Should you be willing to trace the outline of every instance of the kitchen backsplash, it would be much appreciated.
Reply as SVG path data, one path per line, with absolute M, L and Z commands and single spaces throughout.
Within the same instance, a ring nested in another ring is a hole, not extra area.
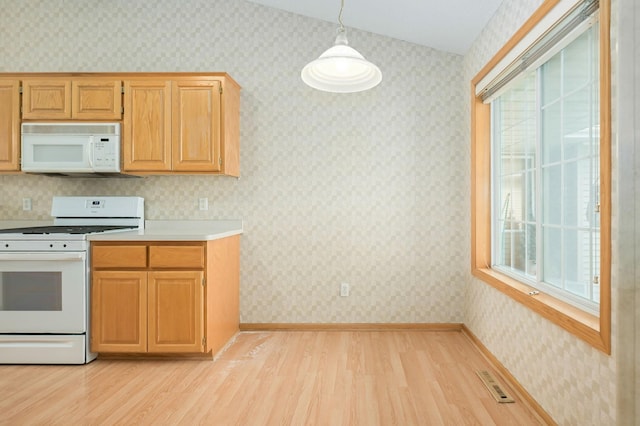
M 68 179 L 37 176 L 0 176 L 0 219 L 48 219 L 52 195 L 137 195 L 145 197 L 147 219 L 244 219 L 245 233 L 242 238 L 241 269 L 241 313 L 243 322 L 463 322 L 465 284 L 468 276 L 468 152 L 464 110 L 468 84 L 463 81 L 463 57 L 349 28 L 348 10 L 344 18 L 351 44 L 382 69 L 383 83 L 372 91 L 355 94 L 331 94 L 312 90 L 299 79 L 302 67 L 332 45 L 337 23 L 318 21 L 239 0 L 161 0 L 156 2 L 123 0 L 28 0 L 4 3 L 0 21 L 0 72 L 84 71 L 89 72 L 170 71 L 225 71 L 241 84 L 241 178 L 211 176 L 163 176 L 134 179 Z M 340 283 L 351 284 L 351 296 L 339 297 Z M 22 197 L 32 198 L 33 211 L 22 212 Z M 209 211 L 198 211 L 198 198 L 209 198 Z

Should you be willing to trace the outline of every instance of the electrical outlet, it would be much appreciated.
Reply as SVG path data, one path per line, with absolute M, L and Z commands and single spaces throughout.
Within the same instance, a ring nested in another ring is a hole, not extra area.
M 340 296 L 342 297 L 346 297 L 350 295 L 350 284 L 348 283 L 341 283 L 340 290 Z
M 208 210 L 208 198 L 199 198 L 198 202 L 199 210 L 204 211 Z
M 22 201 L 22 207 L 23 211 L 31 211 L 32 209 L 32 202 L 31 198 L 23 198 Z

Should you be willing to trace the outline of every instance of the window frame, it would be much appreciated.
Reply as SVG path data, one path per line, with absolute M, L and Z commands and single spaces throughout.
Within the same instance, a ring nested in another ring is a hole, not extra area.
M 492 207 L 491 188 L 491 105 L 483 103 L 480 95 L 476 95 L 476 87 L 481 81 L 561 0 L 546 0 L 471 81 L 471 271 L 473 276 L 488 284 L 603 352 L 611 354 L 611 60 L 610 37 L 610 0 L 600 0 L 599 8 L 600 92 L 600 299 L 599 316 L 593 315 L 491 268 L 491 211 Z

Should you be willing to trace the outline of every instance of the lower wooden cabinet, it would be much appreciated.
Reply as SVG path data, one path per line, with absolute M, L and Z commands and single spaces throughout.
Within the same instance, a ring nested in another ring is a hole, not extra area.
M 204 352 L 205 344 L 204 334 L 203 271 L 162 271 L 146 272 L 124 271 L 95 271 L 92 276 L 93 286 L 92 302 L 93 316 L 92 350 L 99 352 Z
M 149 352 L 203 352 L 206 345 L 204 333 L 204 284 L 203 271 L 159 271 L 149 273 L 148 280 L 147 302 L 148 306 L 148 329 L 147 348 Z
M 92 242 L 91 305 L 91 350 L 100 353 L 216 353 L 239 329 L 239 235 L 211 241 L 191 243 L 152 243 Z
M 92 282 L 91 305 L 91 350 L 95 352 L 147 352 L 147 273 L 131 271 L 93 271 L 91 278 Z

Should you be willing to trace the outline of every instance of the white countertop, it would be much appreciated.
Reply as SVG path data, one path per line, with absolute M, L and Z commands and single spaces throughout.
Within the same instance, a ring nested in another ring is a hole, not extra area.
M 230 220 L 210 221 L 191 220 L 187 221 L 145 221 L 145 229 L 133 231 L 97 234 L 87 236 L 89 241 L 198 241 L 213 240 L 241 234 L 243 233 L 243 224 L 241 220 Z

